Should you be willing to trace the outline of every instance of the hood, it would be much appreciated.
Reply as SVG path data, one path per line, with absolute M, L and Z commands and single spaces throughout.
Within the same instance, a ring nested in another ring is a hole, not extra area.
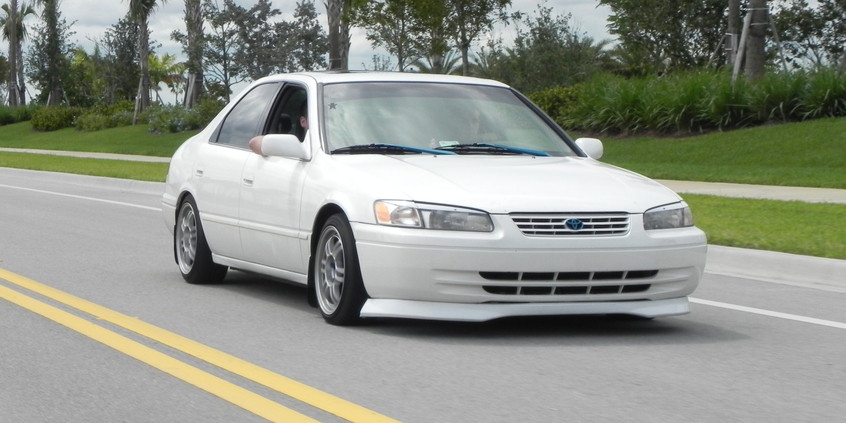
M 528 156 L 422 155 L 392 156 L 378 155 L 333 155 L 339 166 L 348 166 L 390 192 L 402 192 L 414 201 L 453 205 L 478 209 L 493 213 L 530 212 L 616 212 L 641 213 L 653 207 L 679 201 L 680 197 L 668 188 L 643 176 L 587 158 L 575 157 L 532 157 Z

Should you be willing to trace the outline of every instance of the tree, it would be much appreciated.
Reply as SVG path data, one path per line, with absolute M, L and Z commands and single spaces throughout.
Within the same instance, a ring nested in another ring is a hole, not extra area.
M 367 31 L 367 39 L 371 41 L 373 47 L 383 47 L 390 54 L 397 58 L 398 69 L 401 73 L 409 63 L 416 60 L 421 42 L 421 36 L 423 32 L 420 9 L 414 0 L 368 0 L 355 5 L 352 9 L 350 15 L 350 23 L 363 28 Z
M 766 61 L 766 38 L 769 21 L 769 16 L 767 0 L 749 0 L 749 8 L 747 12 L 751 14 L 751 24 L 748 30 L 745 49 L 745 74 L 748 79 L 752 80 L 760 78 L 764 74 Z
M 0 75 L 8 75 L 10 68 L 9 62 L 7 58 L 0 52 Z M 6 100 L 6 95 L 7 93 L 0 87 L 0 105 L 5 104 Z M 4 85 L 0 85 L 1 87 Z
M 352 0 L 327 0 L 324 4 L 327 11 L 328 31 L 329 53 L 329 70 L 348 70 L 349 51 L 350 43 L 350 24 L 346 17 L 352 5 Z
M 270 0 L 260 0 L 248 10 L 236 5 L 232 7 L 236 13 L 233 17 L 238 29 L 239 48 L 235 51 L 234 58 L 243 72 L 243 77 L 254 80 L 273 73 L 277 66 L 277 53 L 280 49 L 274 36 L 274 27 L 271 21 L 282 13 L 278 9 L 272 8 Z
M 287 53 L 280 51 L 280 53 L 290 58 L 290 62 L 286 71 L 310 71 L 325 68 L 327 63 L 324 58 L 329 49 L 327 36 L 319 22 L 316 10 L 312 0 L 298 1 L 294 14 L 294 20 L 286 25 L 282 22 L 276 26 L 276 36 L 280 41 L 284 39 L 289 40 Z
M 204 84 L 203 57 L 203 10 L 201 0 L 185 0 L 185 19 L 187 36 L 183 50 L 187 56 L 188 85 L 186 89 L 185 107 L 190 108 L 194 107 L 203 93 Z
M 4 5 L 0 8 L 5 12 L 5 16 L 0 17 L 0 27 L 2 27 L 2 34 L 4 39 L 8 40 L 9 44 L 9 56 L 8 58 L 10 67 L 7 80 L 8 84 L 9 104 L 12 106 L 25 105 L 26 101 L 25 97 L 26 91 L 24 75 L 22 52 L 22 42 L 27 37 L 26 28 L 23 22 L 28 15 L 34 15 L 35 12 L 33 8 L 23 3 L 18 6 L 18 0 L 10 0 L 10 3 Z
M 806 0 L 782 0 L 775 2 L 772 17 L 779 32 L 779 36 L 788 55 L 788 60 L 798 67 L 806 66 L 809 62 L 813 67 L 820 68 L 832 65 L 838 65 L 841 71 L 846 64 L 846 2 L 835 0 L 819 0 L 816 8 L 811 8 Z
M 148 24 L 149 18 L 159 4 L 166 3 L 167 0 L 129 0 L 129 16 L 137 22 L 139 30 L 138 33 L 138 62 L 140 65 L 140 81 L 138 93 L 140 103 L 136 111 L 144 110 L 150 106 L 150 92 L 151 86 L 149 74 L 149 63 L 148 58 L 150 54 L 149 43 L 149 28 Z
M 506 22 L 505 8 L 511 4 L 511 0 L 443 0 L 449 13 L 446 26 L 452 39 L 461 53 L 462 59 L 462 75 L 469 75 L 469 51 L 472 42 L 486 32 L 492 30 L 494 24 L 498 21 Z
M 177 63 L 175 55 L 169 54 L 164 54 L 160 56 L 152 53 L 149 57 L 149 67 L 151 87 L 156 96 L 156 100 L 159 105 L 164 104 L 159 93 L 161 89 L 160 84 L 164 83 L 175 94 L 182 92 L 182 86 L 185 85 L 186 79 L 183 75 L 188 67 L 183 63 Z
M 203 7 L 204 16 L 210 27 L 210 34 L 205 34 L 204 53 L 204 69 L 206 73 L 208 89 L 213 92 L 213 97 L 221 99 L 228 103 L 230 99 L 232 85 L 240 82 L 244 79 L 242 70 L 234 58 L 235 54 L 239 47 L 237 17 L 241 9 L 230 0 L 224 0 L 223 8 L 219 7 L 214 0 L 205 0 Z
M 141 71 L 137 61 L 139 54 L 139 46 L 137 42 L 140 29 L 136 20 L 132 19 L 128 16 L 120 20 L 105 32 L 104 37 L 98 44 L 102 50 L 101 55 L 94 56 L 97 64 L 96 70 L 99 78 L 103 80 L 102 89 L 95 95 L 102 101 L 111 104 L 121 100 L 137 100 L 138 88 Z
M 712 54 L 722 42 L 727 24 L 726 15 L 728 0 L 669 0 L 657 2 L 650 0 L 600 0 L 600 4 L 610 7 L 612 14 L 608 17 L 610 33 L 617 36 L 622 48 L 634 55 L 647 57 L 640 62 L 660 64 L 661 71 L 668 71 L 701 67 L 708 63 Z
M 58 8 L 58 0 L 39 0 L 44 8 L 41 16 L 42 20 L 41 24 L 35 27 L 35 33 L 32 39 L 32 47 L 27 59 L 28 70 L 27 76 L 33 85 L 39 90 L 38 101 L 49 106 L 55 106 L 61 104 L 64 98 L 63 82 L 70 80 L 70 65 L 75 45 L 69 41 L 69 37 L 74 34 L 70 30 L 70 25 L 61 17 L 61 13 Z
M 570 26 L 571 15 L 552 16 L 552 8 L 539 6 L 534 16 L 523 15 L 512 47 L 503 47 L 501 42 L 489 42 L 487 50 L 483 49 L 477 57 L 477 73 L 481 76 L 501 80 L 524 92 L 534 92 L 557 86 L 570 86 L 589 79 L 605 66 L 607 40 L 598 42 Z

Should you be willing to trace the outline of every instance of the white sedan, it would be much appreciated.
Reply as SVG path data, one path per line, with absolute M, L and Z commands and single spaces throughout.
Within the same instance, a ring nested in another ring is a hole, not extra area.
M 186 282 L 200 284 L 220 282 L 229 268 L 262 274 L 309 286 L 309 303 L 318 307 L 327 322 L 340 325 L 356 323 L 364 318 L 389 317 L 466 321 L 482 321 L 508 316 L 582 314 L 623 314 L 648 318 L 689 313 L 688 295 L 695 290 L 705 266 L 706 236 L 694 226 L 689 206 L 674 192 L 647 178 L 597 161 L 604 152 L 600 140 L 585 138 L 574 141 L 525 97 L 502 83 L 472 78 L 406 73 L 301 73 L 266 77 L 251 84 L 201 132 L 184 143 L 172 158 L 162 203 L 165 223 L 174 236 L 175 259 Z

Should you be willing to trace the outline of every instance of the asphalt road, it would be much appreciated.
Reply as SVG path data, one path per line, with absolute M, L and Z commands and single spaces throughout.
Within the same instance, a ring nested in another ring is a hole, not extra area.
M 233 271 L 220 286 L 192 286 L 183 282 L 173 259 L 171 240 L 159 211 L 159 184 L 120 182 L 118 186 L 80 183 L 90 179 L 69 175 L 58 178 L 0 168 L 0 422 L 249 422 L 275 418 L 280 421 L 361 422 L 713 422 L 718 421 L 841 422 L 846 414 L 846 292 L 837 289 L 708 273 L 694 294 L 691 315 L 635 322 L 607 317 L 517 318 L 477 324 L 394 320 L 375 321 L 360 327 L 342 328 L 325 325 L 318 311 L 307 306 L 305 288 Z

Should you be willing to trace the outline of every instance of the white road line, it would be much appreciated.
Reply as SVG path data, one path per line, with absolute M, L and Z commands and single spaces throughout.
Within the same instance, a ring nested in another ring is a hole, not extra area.
M 101 202 L 110 204 L 119 205 L 143 209 L 154 211 L 161 212 L 160 208 L 146 206 L 122 202 L 89 197 L 55 192 L 35 189 L 0 184 L 0 187 L 29 191 L 34 192 L 54 195 L 87 200 Z
M 691 303 L 699 304 L 728 309 L 767 316 L 813 324 L 841 329 L 846 329 L 846 323 L 842 323 L 838 322 L 784 313 L 731 304 L 693 298 L 688 298 Z

